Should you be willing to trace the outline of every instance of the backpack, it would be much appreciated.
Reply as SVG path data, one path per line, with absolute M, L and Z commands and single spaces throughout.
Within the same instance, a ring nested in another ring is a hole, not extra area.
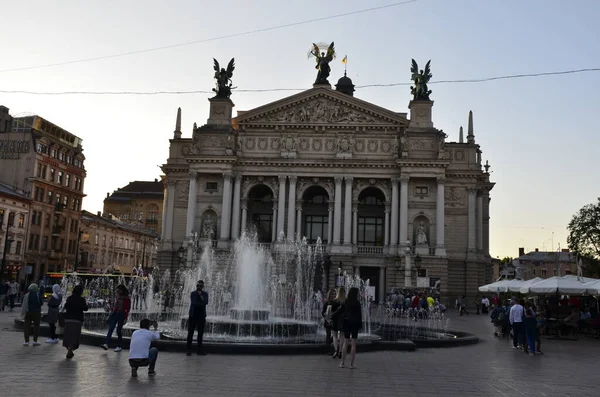
M 501 310 L 497 317 L 496 321 L 499 322 L 503 322 L 505 319 L 506 314 L 504 310 Z

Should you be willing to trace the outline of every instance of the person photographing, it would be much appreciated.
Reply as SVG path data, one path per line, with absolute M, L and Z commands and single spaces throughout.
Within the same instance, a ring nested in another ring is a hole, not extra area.
M 155 376 L 155 367 L 158 355 L 158 351 L 156 347 L 151 347 L 152 342 L 160 339 L 160 334 L 157 330 L 158 325 L 156 321 L 152 321 L 148 319 L 142 319 L 140 322 L 140 329 L 135 331 L 132 335 L 130 344 L 129 357 L 129 363 L 132 371 L 131 376 L 133 377 L 137 377 L 137 371 L 139 367 L 148 367 L 148 376 Z M 153 326 L 153 331 L 149 331 L 150 326 Z
M 187 356 L 191 356 L 192 352 L 192 344 L 194 331 L 197 330 L 197 355 L 206 355 L 202 348 L 203 335 L 206 321 L 206 307 L 208 303 L 208 293 L 204 289 L 204 282 L 201 280 L 196 283 L 196 290 L 191 293 L 188 323 L 187 348 Z

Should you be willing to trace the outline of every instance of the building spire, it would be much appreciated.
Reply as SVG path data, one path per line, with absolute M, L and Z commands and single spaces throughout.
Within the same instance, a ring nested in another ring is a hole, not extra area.
M 467 143 L 474 143 L 475 141 L 473 123 L 473 112 L 469 110 L 468 126 Z
M 174 139 L 179 139 L 182 137 L 181 128 L 181 108 L 179 107 L 177 112 L 176 123 L 174 134 Z
M 463 128 L 464 127 L 460 126 L 459 133 L 459 143 L 464 143 L 464 137 Z

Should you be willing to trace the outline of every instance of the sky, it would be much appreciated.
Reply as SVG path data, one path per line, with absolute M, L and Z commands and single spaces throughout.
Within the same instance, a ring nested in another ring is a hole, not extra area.
M 42 92 L 91 91 L 209 91 L 214 87 L 212 57 L 225 64 L 235 56 L 234 84 L 241 89 L 310 88 L 315 78 L 314 59 L 306 59 L 312 42 L 335 42 L 338 55 L 348 55 L 348 75 L 357 86 L 409 82 L 411 57 L 422 65 L 431 58 L 433 80 L 455 80 L 600 67 L 600 53 L 598 49 L 600 2 L 593 0 L 571 2 L 555 0 L 424 0 L 356 14 L 248 34 L 243 33 L 397 3 L 393 0 L 332 0 L 326 1 L 230 0 L 226 2 L 170 1 L 64 0 L 60 2 L 26 1 L 0 2 L 0 91 L 20 90 Z M 548 250 L 566 247 L 567 225 L 575 211 L 599 197 L 600 173 L 596 171 L 600 145 L 598 128 L 600 72 L 458 84 L 431 84 L 435 127 L 442 129 L 456 142 L 460 125 L 466 127 L 469 109 L 473 111 L 476 141 L 492 167 L 490 179 L 495 182 L 490 209 L 490 252 L 493 257 L 518 256 L 518 248 Z M 83 139 L 87 174 L 83 207 L 91 212 L 100 211 L 106 194 L 134 180 L 152 180 L 161 174 L 159 166 L 166 161 L 178 107 L 182 108 L 183 137 L 191 137 L 193 122 L 203 125 L 208 117 L 208 94 L 127 96 L 123 95 L 31 95 L 0 92 L 0 104 L 7 106 L 14 117 L 28 112 L 40 115 Z M 357 89 L 354 96 L 398 112 L 407 112 L 411 94 L 408 86 Z M 233 92 L 234 111 L 251 109 L 298 92 Z M 137 51 L 196 41 L 202 42 L 143 53 L 51 67 L 11 70 Z M 332 63 L 332 82 L 343 75 L 342 56 Z M 206 40 L 236 34 L 236 37 Z

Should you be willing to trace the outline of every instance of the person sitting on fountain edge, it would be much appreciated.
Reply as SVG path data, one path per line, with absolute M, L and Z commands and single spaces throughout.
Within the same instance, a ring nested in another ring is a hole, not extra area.
M 137 377 L 137 372 L 138 368 L 148 366 L 148 376 L 155 376 L 155 365 L 157 360 L 158 352 L 156 347 L 150 347 L 152 342 L 160 339 L 160 333 L 156 331 L 157 329 L 157 322 L 145 318 L 140 321 L 140 329 L 133 332 L 130 343 L 129 362 L 132 372 L 132 377 Z M 149 330 L 151 323 L 153 326 L 154 332 Z
M 196 291 L 191 292 L 190 301 L 190 305 L 188 323 L 187 350 L 187 356 L 191 356 L 192 352 L 192 345 L 194 330 L 197 329 L 197 355 L 206 355 L 202 348 L 202 342 L 206 319 L 206 306 L 208 303 L 208 292 L 203 291 L 204 285 L 204 280 L 198 280 L 196 287 Z

